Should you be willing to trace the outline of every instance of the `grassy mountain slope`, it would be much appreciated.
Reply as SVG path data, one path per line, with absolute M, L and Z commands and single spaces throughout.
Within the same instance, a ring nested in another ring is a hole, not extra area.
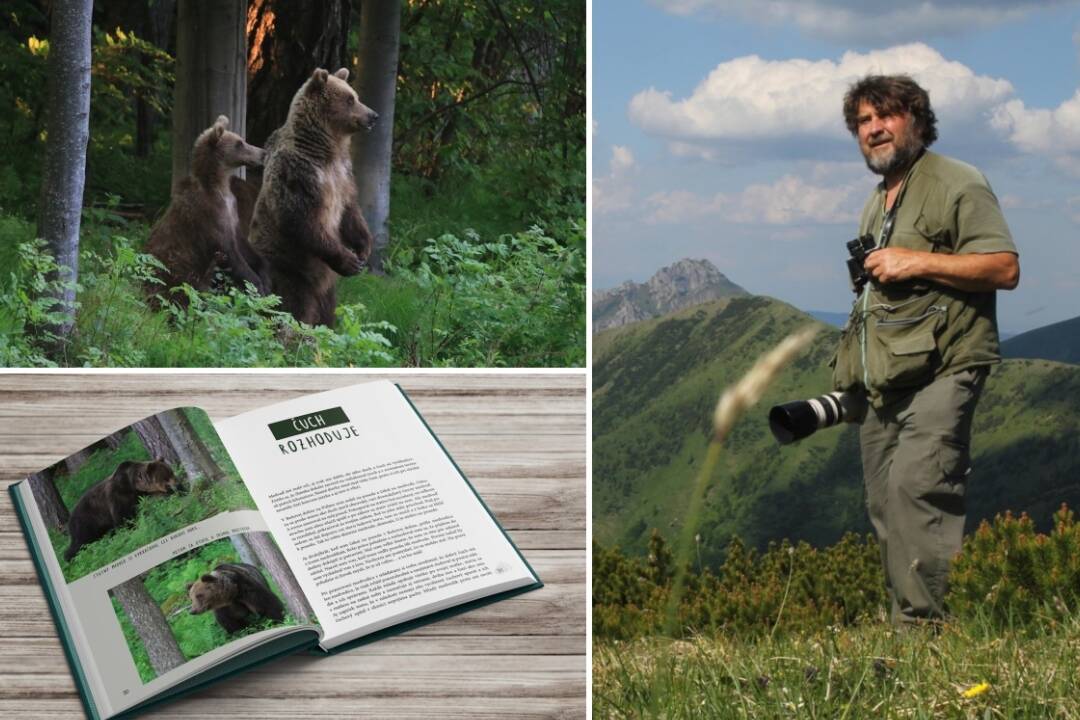
M 768 407 L 779 402 L 815 396 L 829 390 L 829 361 L 839 333 L 789 305 L 769 298 L 753 296 L 717 301 L 596 335 L 594 345 L 593 454 L 594 533 L 598 542 L 644 553 L 649 528 L 658 527 L 667 537 L 675 536 L 707 444 L 713 408 L 722 389 L 742 376 L 759 355 L 795 329 L 814 323 L 822 328 L 813 349 L 784 371 L 760 402 L 740 421 L 727 441 L 708 494 L 700 530 L 702 562 L 715 562 L 732 533 L 757 546 L 785 537 L 823 545 L 836 542 L 845 530 L 869 531 L 863 504 L 857 429 L 849 426 L 822 431 L 794 446 L 780 447 L 770 435 L 766 419 Z M 969 496 L 970 523 L 1004 509 L 1027 510 L 1041 523 L 1049 524 L 1049 514 L 1064 501 L 1080 506 L 1080 409 L 1072 399 L 1080 396 L 1080 368 L 1042 361 L 1009 361 L 994 371 L 978 410 L 975 426 L 975 470 Z
M 1023 333 L 1002 342 L 1001 349 L 1003 356 L 1007 358 L 1028 358 L 1050 360 L 1067 363 L 1080 364 L 1080 316 Z

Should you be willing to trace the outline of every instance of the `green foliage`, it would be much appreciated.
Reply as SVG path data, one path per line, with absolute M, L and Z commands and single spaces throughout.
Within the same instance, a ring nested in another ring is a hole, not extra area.
M 57 337 L 46 328 L 58 326 L 65 316 L 57 299 L 70 283 L 57 278 L 59 267 L 46 250 L 44 241 L 37 239 L 20 242 L 14 240 L 11 230 L 23 230 L 26 223 L 16 218 L 1 218 L 0 223 L 0 244 L 10 240 L 14 251 L 10 264 L 5 262 L 5 267 L 11 268 L 7 278 L 0 278 L 0 366 L 54 366 L 55 362 L 47 355 L 47 348 Z
M 159 207 L 167 203 L 170 169 L 167 133 L 163 133 L 158 151 L 143 159 L 134 156 L 135 99 L 141 99 L 155 112 L 166 113 L 172 96 L 172 57 L 129 31 L 117 28 L 107 32 L 95 27 L 92 38 L 90 143 L 87 149 L 87 193 L 91 201 L 108 194 L 119 195 L 127 201 Z M 6 161 L 0 171 L 0 210 L 31 215 L 35 209 L 42 170 L 41 161 L 47 141 L 48 23 L 36 4 L 20 3 L 7 19 L 13 20 L 7 32 L 0 32 L 0 107 L 13 109 L 0 115 L 0 154 Z
M 204 412 L 188 409 L 187 414 L 225 475 L 216 483 L 199 481 L 182 494 L 141 498 L 135 517 L 125 526 L 112 531 L 100 539 L 84 546 L 70 562 L 62 555 L 70 543 L 70 537 L 63 531 L 51 529 L 50 538 L 55 554 L 66 579 L 71 582 L 113 562 L 179 529 L 223 512 L 242 509 L 256 509 L 255 504 L 212 429 Z M 123 461 L 146 461 L 152 459 L 136 432 L 127 432 L 119 448 L 97 450 L 74 474 L 57 476 L 54 481 L 66 507 L 71 510 L 89 488 L 107 478 Z M 174 471 L 184 484 L 190 483 L 181 467 L 173 467 Z
M 948 604 L 952 611 L 963 616 L 980 616 L 996 626 L 1023 626 L 1038 622 L 1054 626 L 1076 615 L 1080 607 L 1080 526 L 1075 521 L 1074 513 L 1063 505 L 1054 516 L 1054 528 L 1047 534 L 1036 533 L 1034 522 L 1025 514 L 1015 518 L 1011 513 L 997 516 L 992 523 L 983 521 L 975 533 L 966 538 L 963 551 L 953 566 Z
M 0 286 L 0 363 L 10 366 L 70 365 L 124 367 L 378 366 L 413 365 L 470 366 L 486 365 L 565 366 L 584 365 L 585 239 L 583 226 L 572 222 L 560 228 L 565 234 L 556 240 L 539 227 L 486 242 L 470 231 L 463 240 L 449 234 L 427 241 L 419 252 L 402 251 L 390 263 L 390 276 L 363 275 L 343 282 L 335 329 L 302 325 L 280 309 L 277 296 L 261 297 L 252 288 L 202 293 L 187 287 L 173 291 L 187 299 L 183 308 L 173 303 L 147 303 L 148 295 L 163 292 L 155 274 L 161 266 L 155 258 L 137 251 L 148 230 L 115 214 L 113 205 L 85 211 L 76 328 L 59 357 L 46 354 L 49 338 L 39 329 L 56 315 L 45 291 L 59 285 L 52 277 L 58 268 L 38 240 L 22 240 L 33 232 L 28 222 L 0 215 L 0 248 L 14 246 L 12 274 Z
M 221 563 L 237 563 L 241 561 L 229 539 L 222 539 L 208 544 L 157 566 L 145 576 L 144 587 L 161 609 L 185 658 L 191 660 L 237 639 L 265 630 L 301 624 L 288 612 L 282 622 L 275 622 L 267 618 L 229 636 L 217 623 L 213 611 L 194 615 L 190 613 L 189 585 Z M 156 676 L 142 643 L 121 606 L 113 598 L 113 605 L 143 683 L 153 680 Z M 284 602 L 284 596 L 272 577 L 264 572 L 263 576 L 274 593 Z
M 575 234 L 565 245 L 547 236 L 539 226 L 517 235 L 505 235 L 489 243 L 470 231 L 464 239 L 449 234 L 428 240 L 414 259 L 399 253 L 393 275 L 399 283 L 415 288 L 408 312 L 401 318 L 399 343 L 409 365 L 518 366 L 584 365 L 584 327 L 581 322 L 585 305 L 584 231 L 575 225 Z
M 833 546 L 820 551 L 803 542 L 772 544 L 760 557 L 735 537 L 728 545 L 726 559 L 715 576 L 708 568 L 689 571 L 686 578 L 687 587 L 677 612 L 678 626 L 686 631 L 708 634 L 720 633 L 747 636 L 814 630 L 825 626 L 854 624 L 882 614 L 885 600 L 878 545 L 872 537 L 861 538 L 849 533 Z M 659 532 L 652 530 L 647 558 L 635 559 L 593 544 L 593 633 L 598 638 L 627 638 L 661 634 L 674 572 L 671 553 Z

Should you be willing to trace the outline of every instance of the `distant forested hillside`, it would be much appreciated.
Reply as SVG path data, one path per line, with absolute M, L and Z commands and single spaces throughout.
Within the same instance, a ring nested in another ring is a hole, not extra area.
M 1001 348 L 1003 356 L 1010 358 L 1042 359 L 1075 364 L 1080 364 L 1080 317 L 1056 323 L 1020 334 L 1002 342 Z
M 830 390 L 827 363 L 836 345 L 838 331 L 775 299 L 753 296 L 718 301 L 598 334 L 594 342 L 593 475 L 595 537 L 601 544 L 643 554 L 652 526 L 671 538 L 677 534 L 697 468 L 704 455 L 713 410 L 721 389 L 738 379 L 761 353 L 797 328 L 813 323 L 822 327 L 813 350 L 786 369 L 762 401 L 742 419 L 728 439 L 706 500 L 701 531 L 702 561 L 716 562 L 733 533 L 757 548 L 784 537 L 823 546 L 837 542 L 845 531 L 869 531 L 864 509 L 857 430 L 853 427 L 824 430 L 794 446 L 780 447 L 771 436 L 766 419 L 768 407 L 779 402 L 816 396 Z M 993 371 L 975 418 L 974 467 L 969 495 L 969 532 L 979 520 L 1006 509 L 1029 512 L 1041 527 L 1049 527 L 1051 513 L 1064 502 L 1077 507 L 1080 498 L 1080 368 L 1048 361 L 1010 360 Z

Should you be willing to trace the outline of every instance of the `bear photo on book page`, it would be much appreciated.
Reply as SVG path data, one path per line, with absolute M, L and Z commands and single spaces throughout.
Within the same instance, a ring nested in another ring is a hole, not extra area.
M 399 387 L 384 380 L 301 397 L 211 424 L 204 412 L 191 408 L 166 411 L 136 423 L 11 487 L 11 492 L 86 707 L 93 717 L 109 717 L 206 683 L 273 656 L 305 648 L 327 652 L 371 640 L 541 586 L 540 581 Z

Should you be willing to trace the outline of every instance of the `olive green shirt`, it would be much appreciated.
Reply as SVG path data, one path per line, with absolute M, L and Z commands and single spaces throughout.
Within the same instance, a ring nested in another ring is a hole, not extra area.
M 967 292 L 919 279 L 881 285 L 869 281 L 854 303 L 834 361 L 834 385 L 839 391 L 865 387 L 872 403 L 878 407 L 945 374 L 1000 362 L 995 292 Z M 984 176 L 971 166 L 926 150 L 910 169 L 894 205 L 895 222 L 885 246 L 951 254 L 1017 252 L 997 199 Z M 881 182 L 865 205 L 858 234 L 871 234 L 880 247 L 885 215 L 885 188 Z

